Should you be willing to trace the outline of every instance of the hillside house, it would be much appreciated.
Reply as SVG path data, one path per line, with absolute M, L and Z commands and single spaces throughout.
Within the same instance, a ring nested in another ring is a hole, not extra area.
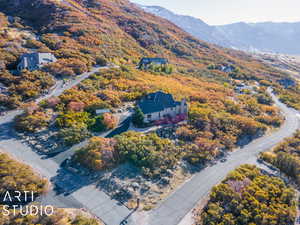
M 8 94 L 8 86 L 7 88 L 4 84 L 0 83 L 0 94 Z
M 164 124 L 168 124 L 177 123 L 183 121 L 187 119 L 188 107 L 186 100 L 184 99 L 181 101 L 175 101 L 172 95 L 159 91 L 154 93 L 149 94 L 143 98 L 138 102 L 138 106 L 144 114 L 144 123 L 153 123 L 157 125 Z
M 232 73 L 236 68 L 234 66 L 230 65 L 222 65 L 220 70 L 226 73 Z
M 169 63 L 167 59 L 163 58 L 142 58 L 138 65 L 138 67 L 139 69 L 146 68 L 151 64 L 160 65 L 165 65 Z
M 255 94 L 256 93 L 255 88 L 257 86 L 252 85 L 248 85 L 243 83 L 239 83 L 241 84 L 236 85 L 235 90 L 235 92 L 239 94 L 244 94 L 242 93 L 248 92 L 252 94 Z
M 282 79 L 278 81 L 279 84 L 283 86 L 283 87 L 287 89 L 287 88 L 291 87 L 295 87 L 296 86 L 296 82 L 294 80 L 287 78 L 283 79 Z
M 33 71 L 41 68 L 45 65 L 49 63 L 56 62 L 57 60 L 55 56 L 51 53 L 26 53 L 21 56 L 20 61 L 17 67 L 18 71 L 22 71 L 22 70 L 26 69 L 30 71 Z
M 96 115 L 102 115 L 106 113 L 110 113 L 112 111 L 109 109 L 98 109 L 94 112 L 96 112 Z

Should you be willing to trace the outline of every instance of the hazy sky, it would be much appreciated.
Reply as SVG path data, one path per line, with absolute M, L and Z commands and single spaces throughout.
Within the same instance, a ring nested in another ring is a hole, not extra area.
M 147 5 L 157 5 L 162 6 L 180 14 L 189 15 L 202 19 L 207 23 L 213 25 L 225 24 L 242 21 L 247 22 L 263 22 L 267 21 L 280 22 L 291 22 L 300 21 L 300 0 L 130 0 L 134 2 Z

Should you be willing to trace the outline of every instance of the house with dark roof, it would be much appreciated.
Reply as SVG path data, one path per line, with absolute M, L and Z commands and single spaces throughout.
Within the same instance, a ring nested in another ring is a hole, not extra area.
M 151 64 L 160 65 L 165 65 L 169 63 L 167 59 L 163 58 L 142 58 L 138 65 L 138 67 L 139 69 L 146 68 Z
M 296 85 L 296 83 L 293 79 L 287 78 L 283 79 L 276 81 L 285 88 L 286 88 L 286 89 L 290 87 L 295 87 Z
M 188 110 L 188 106 L 186 100 L 184 99 L 181 101 L 175 101 L 171 94 L 167 94 L 161 91 L 149 94 L 140 100 L 137 105 L 145 115 L 144 120 L 145 123 L 153 123 L 159 124 L 172 123 L 176 123 L 185 120 L 187 117 Z
M 51 53 L 26 53 L 21 56 L 20 61 L 17 67 L 18 71 L 22 71 L 22 70 L 26 69 L 30 71 L 33 71 L 41 68 L 45 65 L 49 63 L 56 62 L 57 60 L 55 56 Z

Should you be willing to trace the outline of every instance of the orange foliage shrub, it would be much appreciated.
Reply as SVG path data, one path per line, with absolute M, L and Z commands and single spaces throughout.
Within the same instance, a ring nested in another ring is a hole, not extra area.
M 64 77 L 77 75 L 87 72 L 88 68 L 86 64 L 82 62 L 78 59 L 72 58 L 68 58 L 70 59 L 59 59 L 57 62 L 49 64 L 45 66 L 45 70 L 50 73 L 59 76 L 64 76 Z
M 69 103 L 67 107 L 68 110 L 78 112 L 84 111 L 82 110 L 85 108 L 85 104 L 82 102 L 77 102 L 73 101 Z
M 111 129 L 112 129 L 116 127 L 118 123 L 118 119 L 110 113 L 105 113 L 103 116 L 103 123 L 108 130 Z
M 116 162 L 114 148 L 115 144 L 116 144 L 114 139 L 108 139 L 100 137 L 94 137 L 90 139 L 88 146 L 80 150 L 74 155 L 73 160 L 92 170 L 100 170 L 112 167 Z

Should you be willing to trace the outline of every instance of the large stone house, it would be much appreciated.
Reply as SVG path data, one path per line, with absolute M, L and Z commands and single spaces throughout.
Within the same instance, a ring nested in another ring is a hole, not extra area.
M 167 59 L 163 58 L 142 58 L 138 65 L 138 67 L 139 69 L 146 68 L 151 64 L 160 65 L 165 65 L 169 63 Z
M 181 101 L 175 101 L 171 94 L 167 94 L 161 91 L 149 94 L 141 99 L 138 103 L 138 106 L 144 114 L 144 122 L 147 123 L 163 124 L 170 123 L 177 123 L 187 119 L 188 107 L 186 100 L 184 99 Z
M 41 68 L 45 65 L 49 63 L 56 62 L 57 60 L 55 56 L 51 53 L 26 53 L 21 56 L 20 61 L 17 67 L 18 71 L 22 71 L 22 70 L 26 69 L 30 71 L 33 71 Z

